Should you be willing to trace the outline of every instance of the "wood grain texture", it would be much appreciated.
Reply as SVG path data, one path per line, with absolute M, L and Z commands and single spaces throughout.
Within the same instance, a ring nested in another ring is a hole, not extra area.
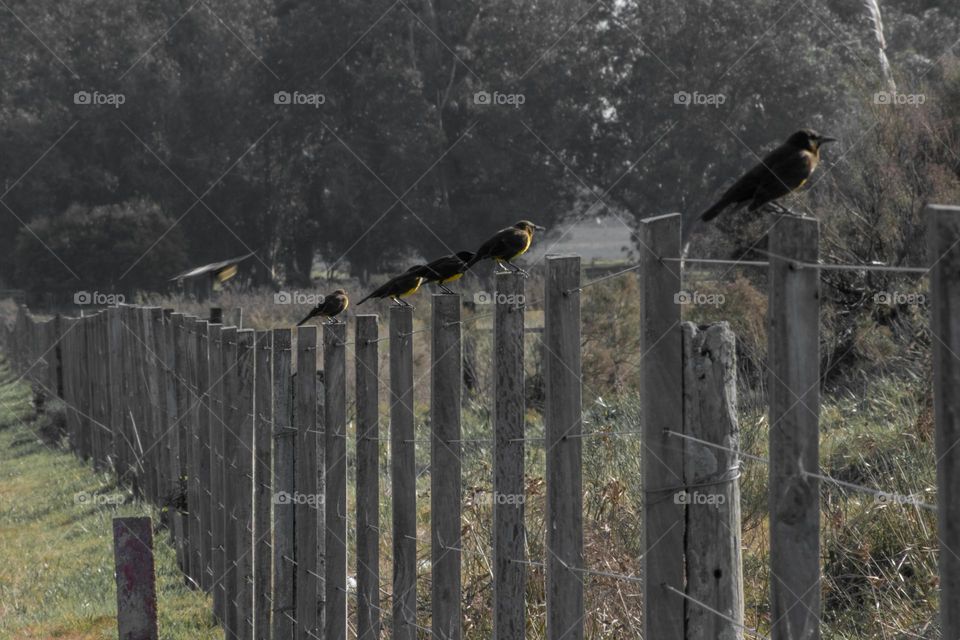
M 430 473 L 431 489 L 431 555 L 432 581 L 431 585 L 432 637 L 450 640 L 460 640 L 462 632 L 461 589 L 461 550 L 462 460 L 461 425 L 462 359 L 460 314 L 461 295 L 434 294 L 432 298 L 431 345 L 431 402 L 430 406 L 431 442 Z
M 684 441 L 684 477 L 687 490 L 673 494 L 673 500 L 684 502 L 687 512 L 687 531 L 684 554 L 686 561 L 686 594 L 723 613 L 727 620 L 702 607 L 690 604 L 687 608 L 686 639 L 715 638 L 719 640 L 741 640 L 743 636 L 744 606 L 742 574 L 739 476 L 740 468 L 738 451 L 740 443 L 736 398 L 736 338 L 726 322 L 700 328 L 686 321 L 682 326 L 684 357 L 683 383 L 684 401 L 684 431 L 689 435 L 734 451 L 729 451 L 688 440 Z
M 819 472 L 819 272 L 815 269 L 804 269 L 795 262 L 816 263 L 819 259 L 819 225 L 816 219 L 780 216 L 770 233 L 769 299 L 768 312 L 768 384 L 770 409 L 769 448 L 770 454 L 769 477 L 770 545 L 772 640 L 815 640 L 820 637 L 820 555 L 819 532 L 820 516 L 819 481 L 803 472 Z
M 329 640 L 347 640 L 347 515 L 346 384 L 346 364 L 345 359 L 346 323 L 328 323 L 323 325 L 324 417 L 325 518 L 324 627 L 324 639 Z
M 357 425 L 356 430 L 356 510 L 357 640 L 380 640 L 380 524 L 379 519 L 380 485 L 379 453 L 380 449 L 379 394 L 378 316 L 374 315 L 356 315 L 355 344 Z
M 273 417 L 272 437 L 274 442 L 273 455 L 273 484 L 272 491 L 273 513 L 273 570 L 272 591 L 273 607 L 271 628 L 274 639 L 293 638 L 295 634 L 295 583 L 297 574 L 295 560 L 295 506 L 289 498 L 296 490 L 295 447 L 297 432 L 294 426 L 294 394 L 292 368 L 291 333 L 290 329 L 274 329 L 272 333 L 273 375 Z
M 526 570 L 525 560 L 526 534 L 524 523 L 525 508 L 524 467 L 525 408 L 524 385 L 524 311 L 521 303 L 524 295 L 524 279 L 516 274 L 499 273 L 495 276 L 496 286 L 494 320 L 493 403 L 494 457 L 493 484 L 493 543 L 494 565 L 493 597 L 494 637 L 500 639 L 525 637 L 525 608 Z
M 681 308 L 676 297 L 681 288 L 678 262 L 662 262 L 659 257 L 680 257 L 680 217 L 678 213 L 642 220 L 640 224 L 641 332 L 640 349 L 641 421 L 643 430 L 644 542 L 643 568 L 644 576 L 644 613 L 645 637 L 667 640 L 682 640 L 684 625 L 684 600 L 664 587 L 668 585 L 682 591 L 684 587 L 683 541 L 685 534 L 683 506 L 669 498 L 670 488 L 683 484 L 683 447 L 666 434 L 666 430 L 682 429 L 682 350 L 680 324 Z
M 315 326 L 304 326 L 297 329 L 297 366 L 295 398 L 297 423 L 296 468 L 295 516 L 297 577 L 296 582 L 296 640 L 307 640 L 313 636 L 320 637 L 320 587 L 319 534 L 322 510 L 320 504 L 323 498 L 318 479 L 320 445 L 317 405 L 317 331 Z
M 582 462 L 582 421 L 580 327 L 580 263 L 579 257 L 555 256 L 547 258 L 547 274 L 545 284 L 545 315 L 543 339 L 546 362 L 546 395 L 545 428 L 547 502 L 546 511 L 546 563 L 547 638 L 551 640 L 582 640 L 584 621 L 583 577 L 576 569 L 583 569 Z
M 270 638 L 272 602 L 271 498 L 272 476 L 271 463 L 272 437 L 274 421 L 273 411 L 272 356 L 272 337 L 270 331 L 257 331 L 255 338 L 255 368 L 253 443 L 253 532 L 253 638 Z
M 960 248 L 957 243 L 960 238 L 960 207 L 931 205 L 926 208 L 930 260 L 933 268 L 930 289 L 932 302 L 931 329 L 935 339 L 933 343 L 935 440 L 937 470 L 938 518 L 941 634 L 943 638 L 960 638 L 960 529 L 960 452 L 960 397 L 957 392 L 960 387 L 960 323 L 952 317 L 960 311 Z
M 390 308 L 390 420 L 393 567 L 392 636 L 393 640 L 416 640 L 416 584 L 417 564 L 416 481 L 413 391 L 413 361 L 412 308 L 395 306 Z

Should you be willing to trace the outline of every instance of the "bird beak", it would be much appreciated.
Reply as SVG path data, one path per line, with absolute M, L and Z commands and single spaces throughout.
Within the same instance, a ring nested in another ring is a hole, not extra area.
M 533 225 L 535 229 L 540 231 L 544 231 L 547 229 L 543 226 L 534 224 L 535 225 Z
M 819 140 L 819 144 L 823 144 L 831 142 L 835 142 L 839 140 L 836 138 L 831 137 L 827 136 L 822 136 Z

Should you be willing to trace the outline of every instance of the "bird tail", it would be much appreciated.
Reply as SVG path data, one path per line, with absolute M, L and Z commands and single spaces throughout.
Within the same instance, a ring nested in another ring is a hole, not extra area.
M 469 270 L 473 265 L 480 261 L 483 257 L 478 253 L 465 263 L 464 270 L 465 271 Z
M 704 222 L 712 220 L 716 217 L 727 207 L 728 203 L 724 200 L 720 200 L 715 204 L 705 211 L 699 216 L 699 220 Z
M 311 312 L 299 322 L 294 326 L 299 327 L 301 326 L 313 317 L 313 313 Z
M 361 305 L 365 302 L 370 299 L 371 296 L 369 295 L 360 300 L 360 301 L 356 303 L 356 306 L 360 306 Z

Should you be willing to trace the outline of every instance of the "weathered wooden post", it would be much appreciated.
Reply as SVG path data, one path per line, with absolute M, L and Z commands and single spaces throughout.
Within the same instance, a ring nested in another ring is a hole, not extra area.
M 130 461 L 129 440 L 124 428 L 123 357 L 123 349 L 122 344 L 124 331 L 121 322 L 121 308 L 113 307 L 107 311 L 107 339 L 110 405 L 109 425 L 113 432 L 113 451 L 115 475 L 118 483 L 124 482 L 130 472 Z M 56 327 L 58 331 L 61 325 L 58 315 Z
M 211 514 L 212 510 L 211 443 L 211 404 L 210 391 L 212 363 L 209 341 L 209 323 L 198 319 L 195 323 L 195 347 L 197 355 L 197 376 L 196 380 L 197 404 L 197 493 L 198 497 L 197 516 L 199 523 L 199 537 L 198 542 L 200 562 L 200 582 L 203 590 L 209 591 L 213 582 L 212 553 L 213 542 Z
M 215 617 L 221 622 L 224 618 L 224 588 L 223 584 L 225 565 L 223 541 L 225 520 L 224 509 L 223 430 L 224 359 L 223 326 L 218 324 L 208 324 L 209 359 L 209 413 L 208 417 L 210 450 L 210 482 L 211 564 L 212 568 L 211 581 Z
M 319 445 L 317 411 L 317 330 L 315 326 L 302 326 L 297 329 L 297 365 L 295 399 L 296 407 L 297 445 L 295 449 L 296 491 L 290 498 L 295 503 L 296 589 L 296 640 L 310 640 L 311 636 L 320 636 L 320 569 L 318 533 L 323 522 L 321 503 L 322 495 L 319 482 Z
M 682 640 L 684 632 L 684 601 L 666 587 L 684 590 L 684 506 L 666 497 L 673 487 L 682 484 L 683 447 L 671 441 L 667 430 L 682 430 L 682 349 L 680 323 L 681 311 L 680 301 L 681 281 L 678 263 L 660 260 L 680 257 L 680 214 L 669 214 L 642 220 L 639 227 L 641 294 L 640 324 L 641 330 L 641 415 L 644 449 L 643 461 L 644 585 L 644 637 L 660 640 Z
M 412 308 L 395 306 L 390 308 L 390 418 L 393 550 L 393 585 L 392 610 L 393 618 L 392 639 L 397 640 L 416 640 L 416 591 L 417 557 L 415 442 L 413 396 L 413 361 Z
M 152 522 L 149 517 L 113 518 L 113 529 L 117 599 L 118 636 L 120 640 L 157 640 L 159 636 L 157 621 L 157 607 L 154 570 Z
M 254 475 L 253 462 L 254 446 L 255 340 L 255 330 L 245 329 L 237 331 L 237 383 L 233 404 L 235 408 L 235 421 L 228 425 L 234 433 L 228 435 L 234 442 L 232 454 L 233 483 L 227 490 L 233 514 L 233 536 L 226 539 L 234 545 L 227 550 L 234 558 L 235 569 L 234 578 L 235 609 L 237 637 L 241 640 L 253 640 L 253 509 Z
M 494 331 L 493 396 L 494 462 L 492 503 L 494 571 L 493 594 L 494 638 L 525 638 L 526 534 L 524 521 L 525 505 L 524 469 L 525 425 L 524 352 L 524 279 L 517 274 L 499 272 L 496 276 Z
M 930 288 L 932 301 L 931 330 L 936 339 L 933 344 L 935 441 L 937 460 L 937 493 L 939 556 L 941 638 L 960 638 L 960 528 L 960 448 L 960 397 L 956 391 L 960 386 L 960 361 L 955 354 L 960 353 L 960 324 L 953 313 L 960 308 L 960 247 L 957 242 L 960 237 L 960 206 L 929 205 L 926 210 L 928 218 L 928 241 L 932 273 Z
M 272 553 L 271 548 L 271 449 L 274 420 L 273 410 L 272 359 L 271 333 L 267 331 L 257 331 L 255 345 L 255 373 L 253 447 L 253 637 L 270 639 L 271 613 L 273 598 L 271 587 Z
M 462 632 L 461 593 L 461 513 L 462 491 L 461 462 L 462 452 L 461 431 L 462 358 L 460 313 L 461 295 L 437 294 L 432 296 L 431 395 L 431 540 L 432 576 L 431 594 L 432 614 L 432 637 L 459 640 Z
M 379 482 L 379 396 L 378 317 L 374 315 L 357 315 L 355 336 L 356 372 L 356 499 L 357 521 L 356 526 L 357 640 L 380 640 L 380 598 L 379 545 L 380 541 L 379 512 L 380 491 Z
M 198 391 L 198 355 L 196 337 L 196 318 L 192 316 L 185 316 L 183 322 L 184 379 L 183 383 L 185 390 L 184 399 L 186 407 L 181 410 L 186 415 L 182 419 L 185 424 L 184 437 L 186 468 L 187 511 L 185 524 L 188 574 L 194 587 L 200 588 L 202 579 L 200 548 L 201 536 L 199 515 L 200 507 L 200 499 L 199 494 L 202 489 L 198 482 L 200 453 L 199 422 L 199 409 L 200 399 Z
M 545 283 L 544 334 L 547 384 L 546 395 L 545 427 L 547 504 L 546 523 L 547 637 L 551 640 L 582 640 L 584 615 L 583 580 L 578 570 L 583 568 L 582 477 L 582 419 L 580 329 L 580 258 L 568 256 L 547 257 L 547 274 Z M 519 331 L 523 331 L 521 320 Z
M 346 640 L 347 634 L 347 538 L 346 415 L 346 383 L 345 357 L 346 323 L 327 323 L 323 327 L 324 355 L 324 383 L 325 489 L 326 493 L 325 508 L 325 572 L 324 576 L 325 594 L 325 628 L 324 637 L 328 640 Z
M 294 410 L 291 345 L 291 331 L 287 329 L 276 329 L 272 331 L 273 375 L 272 397 L 273 401 L 273 483 L 271 499 L 273 503 L 273 537 L 272 630 L 273 638 L 294 638 L 295 588 L 297 572 L 295 561 L 295 506 L 291 498 L 296 491 L 295 442 L 297 431 L 294 426 Z
M 736 401 L 736 340 L 727 323 L 721 323 L 702 328 L 688 322 L 682 324 L 684 357 L 683 382 L 684 404 L 684 432 L 692 438 L 683 442 L 685 489 L 679 489 L 671 499 L 686 506 L 687 535 L 684 541 L 686 568 L 686 593 L 693 599 L 710 607 L 715 611 L 693 604 L 687 606 L 685 639 L 690 640 L 709 638 L 719 640 L 740 640 L 743 636 L 744 607 L 742 574 L 739 475 L 739 450 L 740 441 Z M 698 440 L 717 445 L 711 447 Z
M 819 224 L 816 219 L 782 215 L 770 231 L 768 338 L 770 423 L 769 436 L 769 486 L 772 638 L 776 640 L 815 640 L 820 637 L 819 626 L 820 606 L 819 481 L 804 472 L 819 472 L 819 271 L 814 267 L 805 267 L 803 263 L 816 263 L 819 258 Z
M 223 478 L 223 535 L 222 540 L 224 567 L 222 578 L 223 594 L 223 624 L 227 640 L 233 640 L 240 637 L 237 609 L 237 528 L 236 500 L 238 496 L 235 485 L 239 482 L 237 471 L 239 445 L 237 430 L 240 419 L 237 402 L 240 384 L 240 364 L 238 358 L 238 332 L 236 327 L 228 326 L 221 329 L 221 340 L 223 347 L 222 426 Z

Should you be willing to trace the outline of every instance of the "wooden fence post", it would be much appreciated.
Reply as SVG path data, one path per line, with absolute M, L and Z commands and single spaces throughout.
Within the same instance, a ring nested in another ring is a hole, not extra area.
M 171 431 L 176 434 L 173 457 L 176 461 L 176 490 L 178 498 L 174 513 L 176 524 L 176 534 L 177 548 L 180 565 L 185 577 L 190 578 L 190 557 L 189 524 L 187 517 L 187 511 L 181 502 L 186 502 L 189 510 L 189 482 L 190 428 L 190 408 L 192 398 L 188 383 L 190 374 L 187 361 L 187 353 L 186 316 L 180 312 L 170 314 L 172 344 L 174 352 L 174 365 L 170 373 L 174 389 L 175 410 Z
M 113 529 L 117 599 L 118 636 L 120 640 L 157 640 L 159 634 L 157 624 L 157 607 L 153 552 L 152 520 L 148 517 L 113 518 Z
M 493 617 L 494 639 L 525 638 L 526 534 L 524 519 L 525 504 L 524 452 L 525 448 L 524 329 L 524 278 L 512 273 L 497 273 L 496 278 L 494 331 L 494 375 L 493 398 L 494 463 L 492 499 L 494 572 L 493 589 Z
M 164 322 L 163 333 L 165 341 L 166 355 L 163 380 L 167 398 L 165 419 L 162 425 L 162 434 L 168 450 L 169 495 L 167 501 L 171 523 L 172 540 L 175 548 L 178 566 L 183 570 L 186 566 L 183 519 L 180 505 L 182 481 L 185 466 L 181 456 L 182 446 L 181 427 L 183 423 L 181 414 L 182 378 L 179 369 L 183 354 L 179 351 L 180 341 L 180 333 L 183 315 L 164 308 Z
M 227 640 L 234 640 L 240 637 L 237 610 L 237 564 L 236 489 L 235 484 L 239 482 L 237 475 L 237 449 L 239 445 L 236 434 L 239 420 L 237 399 L 239 394 L 240 376 L 238 356 L 238 332 L 236 327 L 224 327 L 221 331 L 221 341 L 223 346 L 222 427 L 221 433 L 223 458 L 222 466 L 223 480 L 223 532 L 222 543 L 224 558 L 224 567 L 222 580 L 223 592 L 223 625 Z
M 317 330 L 315 326 L 302 326 L 297 329 L 296 419 L 298 432 L 295 463 L 296 471 L 296 492 L 291 498 L 295 503 L 295 540 L 297 569 L 296 586 L 296 640 L 310 640 L 311 636 L 319 636 L 320 611 L 319 606 L 321 573 L 320 569 L 318 533 L 323 522 L 322 499 L 318 477 L 320 440 L 318 436 L 316 367 L 317 361 Z
M 685 540 L 686 594 L 722 613 L 726 619 L 700 606 L 687 605 L 685 636 L 687 640 L 713 639 L 722 640 L 740 640 L 743 636 L 744 605 L 741 556 L 741 538 L 739 476 L 739 450 L 740 441 L 736 402 L 736 340 L 727 323 L 715 324 L 703 329 L 689 322 L 682 324 L 684 357 L 683 381 L 684 403 L 684 430 L 689 436 L 718 445 L 714 448 L 692 440 L 684 441 L 684 484 L 690 489 L 679 489 L 671 499 L 686 506 L 687 535 Z
M 356 522 L 357 640 L 380 640 L 380 593 L 379 549 L 380 539 L 379 510 L 380 495 L 379 478 L 379 367 L 378 344 L 378 317 L 374 315 L 357 315 L 355 336 L 356 372 Z
M 580 329 L 580 257 L 555 256 L 547 258 L 547 275 L 545 284 L 544 333 L 547 384 L 545 422 L 547 508 L 545 525 L 546 531 L 547 637 L 551 640 L 582 640 L 584 614 L 583 577 L 577 570 L 583 568 L 582 473 L 582 422 Z
M 215 617 L 222 623 L 224 619 L 224 581 L 225 563 L 223 543 L 225 520 L 223 431 L 224 433 L 224 363 L 223 326 L 218 324 L 208 324 L 209 361 L 209 440 L 211 448 L 210 459 L 210 485 L 211 559 L 212 565 L 211 586 L 214 604 Z
M 194 316 L 185 316 L 183 321 L 184 347 L 186 365 L 184 382 L 186 390 L 185 399 L 186 406 L 185 433 L 185 440 L 187 463 L 187 498 L 186 529 L 187 533 L 188 575 L 196 588 L 200 588 L 202 581 L 202 570 L 200 549 L 202 536 L 200 528 L 200 493 L 202 489 L 198 481 L 201 450 L 199 431 L 199 409 L 201 398 L 198 389 L 198 347 L 196 338 L 197 320 Z
M 63 318 L 64 336 L 62 351 L 64 390 L 64 399 L 67 407 L 66 412 L 69 448 L 74 455 L 78 455 L 79 417 L 77 413 L 74 370 L 76 354 L 76 345 L 79 329 L 78 325 L 78 318 Z
M 390 308 L 390 422 L 392 498 L 393 557 L 392 640 L 416 640 L 416 598 L 417 552 L 415 442 L 413 396 L 413 359 L 412 308 L 395 306 Z
M 123 358 L 122 342 L 123 338 L 123 328 L 121 322 L 122 309 L 118 307 L 111 307 L 107 313 L 107 338 L 108 364 L 110 384 L 110 410 L 109 423 L 113 433 L 114 446 L 113 450 L 115 474 L 118 484 L 124 481 L 130 471 L 130 458 L 129 443 L 124 429 Z
M 816 263 L 819 258 L 819 224 L 816 219 L 782 215 L 770 231 L 768 338 L 770 423 L 769 434 L 769 485 L 772 640 L 815 640 L 820 637 L 819 626 L 820 605 L 819 480 L 804 473 L 819 471 L 819 271 L 815 268 L 804 268 L 801 263 Z
M 197 490 L 198 502 L 196 516 L 199 522 L 199 537 L 197 543 L 200 561 L 200 581 L 202 589 L 209 592 L 213 581 L 212 552 L 213 545 L 211 513 L 212 509 L 211 442 L 211 417 L 210 376 L 212 368 L 209 341 L 209 323 L 204 320 L 196 320 L 195 325 L 195 336 L 197 360 L 196 379 L 197 401 Z
M 257 331 L 255 345 L 255 371 L 253 448 L 253 638 L 270 639 L 271 611 L 274 605 L 271 587 L 271 482 L 271 449 L 274 420 L 273 410 L 272 361 L 271 333 L 267 331 Z
M 960 324 L 954 313 L 960 307 L 960 280 L 957 275 L 960 268 L 960 247 L 956 244 L 960 234 L 960 206 L 927 205 L 926 211 L 928 218 L 928 246 L 932 265 L 931 292 L 931 328 L 933 336 L 935 443 L 937 459 L 937 493 L 939 556 L 941 638 L 960 638 L 960 502 L 960 447 L 960 398 L 956 392 L 960 383 L 960 361 L 955 354 L 960 353 Z
M 450 640 L 460 640 L 462 632 L 461 589 L 461 534 L 462 472 L 461 411 L 462 374 L 461 323 L 460 319 L 461 295 L 434 294 L 432 298 L 431 393 L 430 421 L 431 425 L 431 481 L 432 637 Z
M 233 472 L 233 480 L 228 489 L 228 496 L 232 506 L 233 536 L 226 539 L 234 545 L 228 548 L 228 554 L 234 557 L 234 597 L 236 637 L 242 640 L 253 640 L 253 511 L 254 473 L 253 466 L 254 444 L 253 425 L 254 421 L 255 365 L 255 332 L 251 328 L 237 331 L 237 377 L 236 392 L 232 403 L 235 407 L 235 420 L 228 424 L 233 433 L 227 433 L 233 442 L 232 458 L 227 457 Z
M 641 275 L 641 382 L 641 421 L 643 429 L 643 482 L 644 490 L 643 517 L 645 542 L 643 555 L 644 587 L 644 636 L 661 640 L 682 640 L 684 633 L 684 600 L 665 587 L 684 590 L 684 507 L 670 499 L 668 492 L 682 483 L 683 447 L 670 441 L 668 430 L 678 431 L 683 429 L 681 311 L 679 295 L 682 289 L 679 263 L 661 261 L 662 257 L 678 258 L 680 254 L 680 214 L 671 214 L 642 220 L 639 229 Z
M 346 339 L 346 324 L 341 322 L 323 324 L 324 360 L 324 383 L 325 493 L 325 564 L 324 583 L 325 587 L 324 638 L 328 640 L 346 640 L 347 634 L 347 558 L 346 395 L 345 345 Z
M 295 588 L 297 573 L 295 561 L 295 507 L 292 498 L 296 490 L 295 445 L 297 432 L 294 426 L 294 413 L 291 344 L 291 331 L 287 329 L 276 329 L 272 331 L 273 349 L 273 428 L 272 435 L 274 444 L 272 501 L 273 505 L 273 544 L 272 633 L 274 639 L 295 638 L 294 613 L 296 609 Z

